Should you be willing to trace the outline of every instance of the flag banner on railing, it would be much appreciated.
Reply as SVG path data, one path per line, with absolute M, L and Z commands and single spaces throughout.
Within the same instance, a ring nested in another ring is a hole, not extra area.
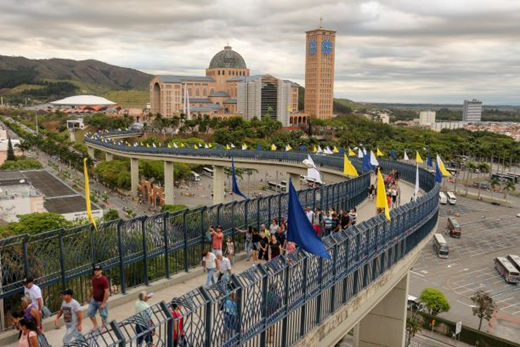
M 92 223 L 95 229 L 97 230 L 97 226 L 95 220 L 92 215 L 91 204 L 90 198 L 89 181 L 88 171 L 87 162 L 88 158 L 84 158 L 84 169 L 85 189 L 85 193 L 86 207 L 88 220 Z
M 409 161 L 409 158 L 405 149 L 404 153 L 404 157 L 402 158 L 406 161 Z
M 382 157 L 385 155 L 379 150 L 381 149 L 377 148 L 376 153 L 376 154 L 378 157 Z
M 418 151 L 416 151 L 416 163 L 422 163 L 420 164 L 424 163 L 424 162 Z
M 418 197 L 419 189 L 420 191 L 419 182 L 419 166 L 417 162 L 416 167 L 416 178 L 415 182 L 414 197 L 414 201 L 417 201 Z
M 377 175 L 377 190 L 376 203 L 376 207 L 379 208 L 383 209 L 385 216 L 388 221 L 390 221 L 390 216 L 387 197 L 386 192 L 384 181 L 381 172 L 379 168 Z
M 436 182 L 441 183 L 442 183 L 443 176 L 438 162 L 436 162 L 435 178 Z
M 359 176 L 357 171 L 346 155 L 344 155 L 344 166 L 343 173 L 350 176 L 357 177 Z
M 295 243 L 304 250 L 309 253 L 328 259 L 332 259 L 321 239 L 317 236 L 315 231 L 303 209 L 291 179 L 289 179 L 289 190 L 288 213 L 288 225 L 287 240 Z
M 349 147 L 348 149 L 348 156 L 352 156 L 352 157 L 356 155 L 354 151 L 352 151 Z
M 232 189 L 233 193 L 242 197 L 247 200 L 248 198 L 246 195 L 241 192 L 238 186 L 236 176 L 234 163 L 234 159 L 232 157 Z
M 446 170 L 445 166 L 442 160 L 438 154 L 436 160 L 441 173 L 442 173 L 442 176 L 446 177 L 450 177 L 452 176 L 450 172 Z
M 374 167 L 378 167 L 379 165 L 379 163 L 374 154 L 373 151 L 370 151 L 370 164 Z
M 433 167 L 432 159 L 431 156 L 428 156 L 427 161 L 427 166 L 429 167 Z
M 364 154 L 361 148 L 359 148 L 358 151 L 358 158 L 363 158 L 364 156 Z
M 371 164 L 370 160 L 370 156 L 369 154 L 365 154 L 363 157 L 363 162 L 362 167 L 363 171 L 370 171 L 374 169 L 372 165 Z

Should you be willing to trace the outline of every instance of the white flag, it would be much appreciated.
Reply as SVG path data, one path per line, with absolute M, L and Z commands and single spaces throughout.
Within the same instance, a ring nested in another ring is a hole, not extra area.
M 373 152 L 374 151 L 370 151 L 370 164 L 377 167 L 379 166 L 379 162 L 377 161 L 376 157 Z
M 242 150 L 247 150 L 247 147 L 244 143 L 242 146 Z
M 417 163 L 416 168 L 416 178 L 415 182 L 414 197 L 414 201 L 417 201 L 419 189 L 419 166 Z
M 323 153 L 323 151 L 321 147 L 319 145 L 318 148 L 317 153 Z
M 404 154 L 404 159 L 405 161 L 409 161 L 409 158 L 405 149 Z
M 178 148 L 178 145 L 175 143 L 173 143 L 174 148 Z
M 363 152 L 361 148 L 359 148 L 358 151 L 358 158 L 363 158 L 364 156 Z

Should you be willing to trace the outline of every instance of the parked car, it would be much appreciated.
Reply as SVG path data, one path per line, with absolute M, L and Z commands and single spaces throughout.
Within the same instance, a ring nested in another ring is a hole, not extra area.
M 481 181 L 480 184 L 480 189 L 483 190 L 488 190 L 490 189 L 490 185 L 489 182 L 485 181 Z M 479 188 L 479 182 L 474 182 L 473 185 L 474 188 Z

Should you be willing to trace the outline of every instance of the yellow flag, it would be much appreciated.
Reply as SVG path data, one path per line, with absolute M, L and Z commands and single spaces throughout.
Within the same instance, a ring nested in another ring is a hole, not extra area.
M 377 148 L 376 156 L 378 157 L 382 157 L 385 155 L 379 150 L 381 149 Z
M 441 174 L 445 177 L 452 177 L 451 173 L 448 171 L 447 171 L 443 162 L 439 155 L 437 155 L 437 163 L 441 172 Z
M 376 207 L 379 208 L 383 209 L 387 220 L 390 221 L 390 216 L 387 198 L 385 186 L 383 178 L 380 169 L 378 169 L 377 180 L 377 190 L 376 203 Z
M 356 169 L 355 168 L 350 161 L 346 155 L 344 155 L 344 168 L 343 173 L 350 176 L 357 177 L 359 176 Z
M 210 142 L 208 145 L 209 148 L 212 148 L 212 144 Z
M 353 152 L 349 147 L 348 152 L 348 156 L 356 156 L 355 152 Z
M 172 146 L 169 142 L 168 144 L 168 148 L 172 148 Z
M 420 155 L 418 151 L 416 151 L 416 161 L 417 163 L 421 163 L 422 165 L 423 161 L 423 160 Z
M 86 207 L 88 220 L 92 223 L 95 229 L 97 230 L 97 226 L 95 221 L 92 215 L 90 198 L 89 181 L 87 163 L 88 158 L 84 158 L 84 168 L 85 188 L 85 193 Z
M 272 144 L 271 149 L 272 151 L 276 151 L 277 149 L 277 148 L 275 144 Z
M 184 143 L 180 143 L 180 147 L 182 148 L 186 146 L 185 145 Z
M 288 151 L 289 150 L 292 150 L 293 149 L 290 145 L 289 143 L 287 146 Z
M 148 147 L 149 149 L 150 146 L 147 142 L 146 147 Z
M 313 153 L 316 153 L 317 151 L 317 150 L 316 146 L 313 146 Z
M 226 146 L 226 150 L 230 150 L 231 148 L 228 143 Z
M 335 146 L 333 148 L 333 153 L 339 153 L 339 149 Z

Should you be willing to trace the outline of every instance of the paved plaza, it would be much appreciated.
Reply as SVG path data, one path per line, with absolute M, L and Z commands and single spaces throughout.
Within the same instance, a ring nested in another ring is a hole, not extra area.
M 463 232 L 461 239 L 452 238 L 444 234 L 450 248 L 449 259 L 441 259 L 434 252 L 433 247 L 426 247 L 422 252 L 412 271 L 410 286 L 410 295 L 419 296 L 422 290 L 427 287 L 434 287 L 440 289 L 446 294 L 451 306 L 451 310 L 442 316 L 454 321 L 461 321 L 466 325 L 478 328 L 478 319 L 472 315 L 470 298 L 477 289 L 484 289 L 490 293 L 498 305 L 499 311 L 493 320 L 490 327 L 485 321 L 483 330 L 511 340 L 520 340 L 520 286 L 507 284 L 494 268 L 494 258 L 511 254 L 520 255 L 520 219 L 516 217 L 516 209 L 500 207 L 486 203 L 459 197 L 456 205 L 441 205 L 441 211 L 438 232 L 446 233 L 447 215 L 452 215 L 456 212 L 460 213 L 460 217 L 455 217 L 461 225 Z

